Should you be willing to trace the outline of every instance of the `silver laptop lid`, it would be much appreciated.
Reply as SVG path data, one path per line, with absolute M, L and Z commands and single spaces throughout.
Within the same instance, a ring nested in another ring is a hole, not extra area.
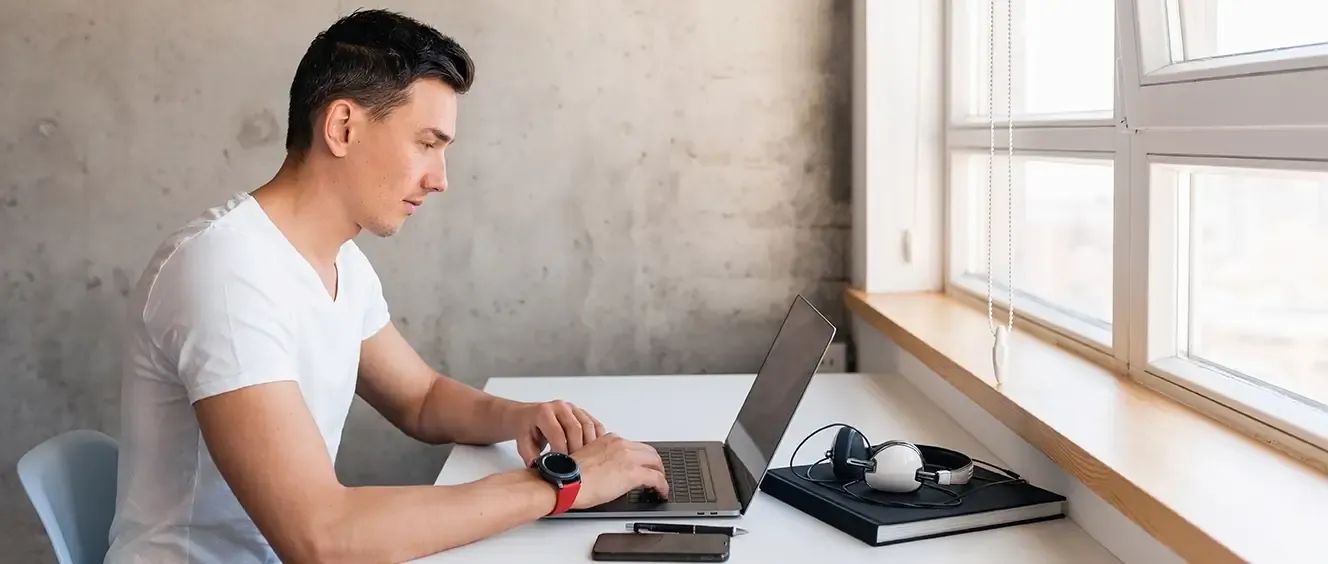
M 806 390 L 836 332 L 835 327 L 800 294 L 795 298 L 742 406 L 725 442 L 725 450 L 743 513 L 747 509 Z

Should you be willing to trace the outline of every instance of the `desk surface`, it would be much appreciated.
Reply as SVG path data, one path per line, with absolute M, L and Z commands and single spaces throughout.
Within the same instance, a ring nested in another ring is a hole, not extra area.
M 696 518 L 679 522 L 736 525 L 750 532 L 733 540 L 730 562 L 794 562 L 815 564 L 833 561 L 936 562 L 1106 563 L 1119 561 L 1068 518 L 1058 520 L 873 548 L 759 491 L 746 516 L 733 518 Z M 495 395 L 523 401 L 564 399 L 588 410 L 610 430 L 633 440 L 724 440 L 755 375 L 492 378 L 484 389 Z M 790 453 L 805 436 L 831 421 L 854 424 L 877 443 L 890 438 L 950 447 L 997 464 L 1001 462 L 904 379 L 854 374 L 818 374 L 813 380 L 770 466 L 788 466 Z M 430 563 L 461 562 L 590 562 L 590 549 L 598 533 L 624 531 L 625 519 L 577 519 L 538 521 L 471 544 L 416 561 Z M 455 446 L 435 483 L 441 485 L 463 483 L 522 466 L 513 442 L 486 447 Z M 817 461 L 833 438 L 833 430 L 825 430 L 807 442 L 794 462 L 801 464 Z M 682 418 L 677 406 L 693 405 Z

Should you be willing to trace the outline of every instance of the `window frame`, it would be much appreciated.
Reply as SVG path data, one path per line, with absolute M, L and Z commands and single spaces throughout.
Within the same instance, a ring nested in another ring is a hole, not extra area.
M 1116 57 L 1115 102 L 1109 116 L 1053 115 L 1014 119 L 1014 156 L 1087 155 L 1111 158 L 1116 171 L 1113 211 L 1113 312 L 1111 344 L 1106 345 L 1052 310 L 1016 296 L 1016 322 L 1032 326 L 1038 335 L 1076 345 L 1072 348 L 1095 361 L 1121 370 L 1140 382 L 1300 458 L 1322 463 L 1328 460 L 1328 412 L 1293 399 L 1273 387 L 1250 382 L 1218 367 L 1178 356 L 1175 342 L 1177 281 L 1162 274 L 1174 265 L 1167 262 L 1165 233 L 1174 232 L 1176 214 L 1166 214 L 1168 185 L 1153 183 L 1154 163 L 1230 164 L 1328 170 L 1328 156 L 1314 149 L 1328 145 L 1328 105 L 1317 101 L 1316 92 L 1328 91 L 1328 43 L 1171 63 L 1166 13 L 1169 0 L 1115 0 Z M 987 15 L 970 13 L 967 0 L 946 0 L 944 10 L 944 146 L 939 187 L 944 201 L 941 290 L 985 310 L 985 279 L 979 288 L 963 281 L 962 255 L 954 250 L 969 228 L 953 215 L 966 203 L 952 175 L 954 155 L 962 151 L 989 151 L 989 123 L 967 116 L 970 83 L 965 69 L 975 52 L 963 32 L 967 18 Z M 997 117 L 995 145 L 999 157 L 1007 150 L 1005 121 Z M 1000 321 L 1006 316 L 1005 290 L 993 289 L 993 304 Z M 996 61 L 997 107 L 1003 109 L 1003 61 Z M 998 59 L 1004 48 L 998 34 Z M 1236 107 L 1231 101 L 1253 101 Z
M 1130 127 L 1144 130 L 1168 128 L 1210 129 L 1229 127 L 1259 128 L 1321 126 L 1328 125 L 1328 104 L 1323 104 L 1317 93 L 1328 90 L 1328 43 L 1221 56 L 1178 62 L 1171 62 L 1167 13 L 1169 0 L 1115 0 L 1116 4 L 1120 90 Z M 1274 95 L 1279 101 L 1275 104 L 1257 102 Z
M 1187 229 L 1172 222 L 1173 218 L 1180 218 L 1176 202 L 1188 198 L 1188 188 L 1173 182 L 1157 181 L 1169 172 L 1157 169 L 1156 165 L 1172 166 L 1225 167 L 1244 169 L 1328 172 L 1328 159 L 1316 161 L 1265 158 L 1257 159 L 1210 156 L 1175 156 L 1152 151 L 1142 143 L 1139 157 L 1145 161 L 1142 172 L 1149 201 L 1148 236 L 1149 284 L 1145 308 L 1148 332 L 1141 364 L 1152 374 L 1192 388 L 1199 393 L 1282 429 L 1323 450 L 1328 450 L 1328 410 L 1317 409 L 1299 401 L 1288 401 L 1288 392 L 1258 381 L 1257 377 L 1241 375 L 1216 363 L 1186 358 L 1182 353 L 1180 319 L 1181 287 L 1187 283 L 1175 272 L 1178 261 L 1171 253 L 1179 247 L 1171 235 L 1185 233 Z M 1170 143 L 1163 146 L 1177 147 L 1185 145 Z

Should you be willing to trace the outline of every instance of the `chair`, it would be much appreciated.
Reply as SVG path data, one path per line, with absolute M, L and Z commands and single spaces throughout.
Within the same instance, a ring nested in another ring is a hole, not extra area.
M 59 564 L 102 564 L 109 547 L 109 531 L 115 508 L 117 480 L 118 444 L 116 440 L 98 431 L 82 429 L 66 432 L 46 440 L 23 455 L 16 465 L 19 478 L 49 537 Z

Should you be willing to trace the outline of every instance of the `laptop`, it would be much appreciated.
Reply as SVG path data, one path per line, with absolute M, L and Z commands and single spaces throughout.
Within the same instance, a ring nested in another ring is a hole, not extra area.
M 660 500 L 640 487 L 600 506 L 568 511 L 549 518 L 720 517 L 744 515 L 751 503 L 811 379 L 816 372 L 836 332 L 835 327 L 800 294 L 795 298 L 753 383 L 725 441 L 646 442 L 658 450 L 665 468 L 670 492 L 668 500 Z

